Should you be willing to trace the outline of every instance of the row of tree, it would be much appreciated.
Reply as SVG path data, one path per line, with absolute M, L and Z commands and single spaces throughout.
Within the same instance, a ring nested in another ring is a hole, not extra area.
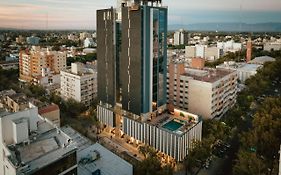
M 281 97 L 275 98 L 268 98 L 263 102 L 258 111 L 255 115 L 252 123 L 252 127 L 249 131 L 242 133 L 240 138 L 241 146 L 238 153 L 238 157 L 237 162 L 234 167 L 234 174 L 247 175 L 257 174 L 258 175 L 265 175 L 278 174 L 278 168 L 279 152 L 281 141 Z
M 265 64 L 262 69 L 258 70 L 257 74 L 246 81 L 246 89 L 241 92 L 238 96 L 236 106 L 231 110 L 230 110 L 226 116 L 225 121 L 228 125 L 236 129 L 239 139 L 240 146 L 236 155 L 236 161 L 234 161 L 233 174 L 249 175 L 252 174 L 276 174 L 278 163 L 278 152 L 281 142 L 281 134 L 280 130 L 281 120 L 281 101 L 280 97 L 276 97 L 276 93 L 272 93 L 276 90 L 280 93 L 281 89 L 280 83 L 281 77 L 281 53 L 278 54 L 276 62 L 269 62 Z M 268 96 L 271 96 L 260 102 L 258 100 Z M 275 54 L 279 51 L 271 52 L 271 53 Z

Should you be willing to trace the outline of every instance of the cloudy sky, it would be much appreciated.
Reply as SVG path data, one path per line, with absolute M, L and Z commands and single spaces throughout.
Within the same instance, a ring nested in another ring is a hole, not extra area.
M 10 27 L 22 29 L 46 29 L 48 25 L 48 29 L 95 29 L 96 17 L 95 17 L 97 9 L 106 8 L 116 5 L 116 0 L 0 0 L 0 27 Z M 241 22 L 248 23 L 271 22 L 281 22 L 281 0 L 163 0 L 165 6 L 169 6 L 169 24 L 187 24 L 213 22 Z

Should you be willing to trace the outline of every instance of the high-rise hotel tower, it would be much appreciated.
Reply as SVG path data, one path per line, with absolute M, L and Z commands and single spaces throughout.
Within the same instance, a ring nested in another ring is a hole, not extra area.
M 179 161 L 187 155 L 188 149 L 191 144 L 191 140 L 195 139 L 200 140 L 202 123 L 200 117 L 186 112 L 173 109 L 168 110 L 166 103 L 167 45 L 167 8 L 162 6 L 161 0 L 138 0 L 133 1 L 127 0 L 119 1 L 117 7 L 97 11 L 97 26 L 98 90 L 98 97 L 99 101 L 98 110 L 98 118 L 105 127 L 111 129 L 115 129 L 117 136 L 125 135 L 124 139 L 129 139 L 134 142 L 148 144 L 163 152 Z

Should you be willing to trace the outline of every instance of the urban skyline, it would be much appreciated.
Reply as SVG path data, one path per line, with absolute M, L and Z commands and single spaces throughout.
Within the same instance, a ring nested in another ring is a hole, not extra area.
M 81 2 L 70 0 L 37 0 L 39 1 L 32 0 L 28 2 L 21 0 L 12 0 L 8 2 L 0 2 L 0 19 L 1 27 L 6 28 L 29 29 L 80 29 L 89 30 L 96 29 L 96 10 L 106 8 L 112 6 L 116 6 L 116 2 L 112 0 L 103 1 L 101 0 L 92 1 L 88 0 Z M 281 1 L 276 0 L 264 1 L 245 0 L 237 1 L 231 0 L 226 3 L 218 0 L 212 1 L 198 0 L 200 1 L 192 1 L 183 3 L 179 0 L 172 1 L 167 1 L 163 2 L 163 6 L 169 6 L 168 19 L 169 17 L 169 25 L 179 24 L 184 25 L 198 23 L 207 23 L 212 22 L 223 23 L 227 22 L 240 23 L 256 23 L 271 22 L 280 23 L 281 21 L 279 17 L 281 14 L 280 10 L 281 6 Z
M 266 2 L 259 0 L 229 0 L 225 2 L 218 0 L 199 0 L 195 1 L 172 0 L 84 0 L 80 2 L 72 0 L 0 0 L 0 175 L 159 175 L 281 175 L 281 43 L 280 0 L 270 0 Z

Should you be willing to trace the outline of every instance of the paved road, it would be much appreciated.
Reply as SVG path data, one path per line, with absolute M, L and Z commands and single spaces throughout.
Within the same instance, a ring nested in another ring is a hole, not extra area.
M 216 175 L 221 174 L 222 169 L 221 169 L 223 164 L 224 164 L 225 159 L 219 158 L 215 157 L 217 158 L 214 158 L 208 169 L 204 169 L 206 168 L 201 169 L 197 175 Z

